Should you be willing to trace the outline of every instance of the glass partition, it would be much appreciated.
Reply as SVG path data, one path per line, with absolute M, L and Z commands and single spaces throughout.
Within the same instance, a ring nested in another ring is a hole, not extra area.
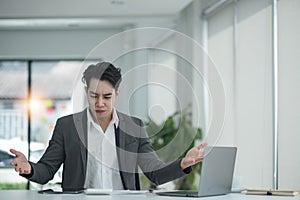
M 0 189 L 11 188 L 17 189 L 15 188 L 25 189 L 27 182 L 25 178 L 20 177 L 10 165 L 10 163 L 14 157 L 9 151 L 9 149 L 14 148 L 23 152 L 26 156 L 28 153 L 28 137 L 27 128 L 28 130 L 27 121 L 27 78 L 28 74 L 27 67 L 27 62 L 13 61 L 2 61 L 0 64 Z
M 10 164 L 14 156 L 8 150 L 12 148 L 22 152 L 27 158 L 29 154 L 28 145 L 30 141 L 30 161 L 37 162 L 45 151 L 54 128 L 57 118 L 72 113 L 73 109 L 71 99 L 73 92 L 73 86 L 81 67 L 81 61 L 0 61 L 0 189 L 24 189 L 28 188 L 26 179 L 18 175 Z M 29 184 L 31 189 L 40 189 L 55 185 L 60 188 L 61 176 L 61 170 L 59 170 L 52 181 L 45 186 L 33 183 Z M 31 90 L 31 100 L 28 102 L 28 93 L 29 87 Z M 28 119 L 28 103 L 30 107 L 30 122 Z M 30 134 L 27 132 L 30 124 Z M 31 82 L 28 80 L 31 76 Z
M 50 139 L 57 119 L 60 117 L 73 113 L 73 108 L 71 98 L 73 91 L 73 86 L 81 67 L 81 62 L 77 61 L 34 61 L 31 63 L 32 71 L 32 90 L 30 103 L 31 109 L 31 148 L 30 161 L 37 162 L 43 154 L 45 149 L 48 145 Z M 62 165 L 60 169 L 48 184 L 43 186 L 32 182 L 30 188 L 33 189 L 41 189 L 44 187 L 55 187 L 59 188 L 62 180 Z

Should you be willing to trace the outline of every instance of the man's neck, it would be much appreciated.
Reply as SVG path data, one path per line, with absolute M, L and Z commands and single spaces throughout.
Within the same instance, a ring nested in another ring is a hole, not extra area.
M 107 119 L 103 120 L 97 120 L 98 124 L 99 124 L 103 131 L 103 133 L 105 133 L 107 129 L 107 128 L 109 125 L 112 119 L 112 116 L 111 118 L 106 120 Z

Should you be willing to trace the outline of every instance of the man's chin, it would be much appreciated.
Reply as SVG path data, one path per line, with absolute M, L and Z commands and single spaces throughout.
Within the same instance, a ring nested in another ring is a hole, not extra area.
M 102 120 L 106 118 L 107 118 L 107 116 L 106 112 L 104 113 L 102 113 L 92 112 L 92 117 L 93 115 L 94 120 L 99 120 L 97 121 Z
M 98 114 L 97 112 L 96 117 L 98 120 L 103 120 L 109 117 L 108 116 L 106 113 L 104 113 Z

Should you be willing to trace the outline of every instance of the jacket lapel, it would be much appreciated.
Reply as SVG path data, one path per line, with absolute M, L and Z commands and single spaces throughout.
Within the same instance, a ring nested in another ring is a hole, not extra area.
M 79 141 L 80 147 L 81 161 L 83 172 L 83 181 L 84 183 L 86 174 L 87 158 L 87 119 L 87 109 L 85 109 L 85 110 L 77 115 L 74 115 L 74 120 L 76 131 L 78 135 L 80 142 Z
M 116 130 L 116 139 L 117 153 L 121 178 L 123 183 L 124 189 L 140 189 L 139 183 L 139 179 L 137 171 L 137 164 L 138 132 L 136 128 L 137 125 L 133 122 L 131 118 L 121 113 L 117 112 L 119 119 L 119 127 L 117 132 Z
M 125 152 L 125 138 L 126 128 L 126 124 L 122 115 L 118 112 L 117 112 L 119 119 L 119 124 L 118 128 L 115 128 L 115 137 L 117 150 L 117 154 L 119 167 L 120 174 L 124 189 L 128 189 L 128 187 L 126 181 L 126 176 L 124 173 L 126 170 L 126 156 L 124 152 Z

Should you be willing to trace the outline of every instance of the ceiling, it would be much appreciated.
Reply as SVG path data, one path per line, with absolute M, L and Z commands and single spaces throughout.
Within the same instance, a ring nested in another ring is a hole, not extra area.
M 193 0 L 109 0 L 53 0 L 49 1 L 43 0 L 0 0 L 0 30 L 10 29 L 53 28 L 58 27 L 69 28 L 80 27 L 87 28 L 96 27 L 109 28 L 122 27 L 130 25 L 134 25 L 139 26 L 143 25 L 148 26 L 154 26 L 171 23 L 175 20 L 181 10 L 185 8 Z
M 31 18 L 66 17 L 115 17 L 150 16 L 160 16 L 175 15 L 179 12 L 191 2 L 191 0 L 83 0 L 53 0 L 49 1 L 43 0 L 0 0 L 0 18 Z

